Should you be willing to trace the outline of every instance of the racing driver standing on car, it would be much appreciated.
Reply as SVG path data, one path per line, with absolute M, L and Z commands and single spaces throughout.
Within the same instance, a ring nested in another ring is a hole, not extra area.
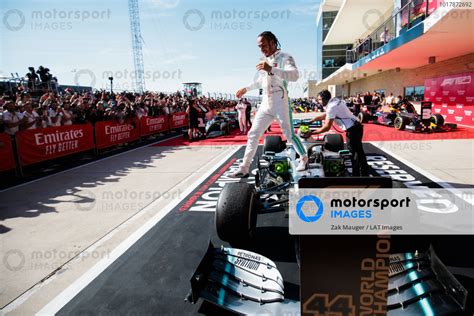
M 291 108 L 289 102 L 287 86 L 287 81 L 297 81 L 299 77 L 298 69 L 292 56 L 280 50 L 280 44 L 276 36 L 271 32 L 267 31 L 260 34 L 257 38 L 257 44 L 264 56 L 256 68 L 261 74 L 255 82 L 249 86 L 238 90 L 236 93 L 236 98 L 241 98 L 246 92 L 256 89 L 263 89 L 263 95 L 262 102 L 257 112 L 253 121 L 252 126 L 248 134 L 247 144 L 243 160 L 238 170 L 228 176 L 241 178 L 249 176 L 249 168 L 258 146 L 259 139 L 275 119 L 279 122 L 283 133 L 287 140 L 292 143 L 300 158 L 296 171 L 304 171 L 307 167 L 308 158 L 299 138 L 295 135 L 292 120 Z
M 318 113 L 316 117 L 309 121 L 311 123 L 317 121 L 325 121 L 323 126 L 313 131 L 313 134 L 323 133 L 331 129 L 333 123 L 335 122 L 342 130 L 346 132 L 346 138 L 347 146 L 352 155 L 351 154 L 352 168 L 352 176 L 369 176 L 369 168 L 367 162 L 366 155 L 364 151 L 362 143 L 363 133 L 363 126 L 350 111 L 345 102 L 337 98 L 331 98 L 331 93 L 327 90 L 322 90 L 318 96 L 318 101 L 326 108 L 326 112 Z

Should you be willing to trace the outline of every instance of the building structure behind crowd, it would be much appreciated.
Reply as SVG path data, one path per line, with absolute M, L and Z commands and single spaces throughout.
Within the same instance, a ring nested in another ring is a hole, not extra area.
M 433 101 L 433 112 L 442 114 L 446 120 L 461 124 L 474 126 L 474 117 L 470 108 L 474 105 L 474 27 L 474 16 L 468 7 L 442 5 L 441 1 L 427 0 L 375 0 L 362 2 L 355 0 L 324 0 L 317 15 L 317 68 L 318 78 L 308 82 L 308 97 L 315 97 L 322 89 L 328 89 L 337 97 L 364 95 L 368 90 L 371 95 L 378 94 L 388 96 L 391 92 L 396 97 L 406 98 L 418 107 L 421 101 Z

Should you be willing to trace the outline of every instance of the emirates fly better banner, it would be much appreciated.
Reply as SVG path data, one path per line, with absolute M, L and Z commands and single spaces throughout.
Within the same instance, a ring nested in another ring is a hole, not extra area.
M 145 136 L 150 135 L 168 130 L 168 120 L 167 116 L 160 116 L 158 117 L 142 117 L 141 120 L 141 129 L 140 134 L 141 136 Z
M 27 165 L 64 156 L 94 148 L 93 132 L 93 128 L 91 124 L 74 125 L 55 127 L 40 129 L 24 130 L 16 134 L 17 148 L 21 165 Z
M 139 139 L 140 135 L 139 120 L 132 120 L 134 121 L 119 123 L 121 122 L 110 121 L 96 122 L 96 146 L 99 150 L 105 148 Z
M 188 121 L 187 116 L 185 112 L 179 112 L 177 113 L 173 113 L 170 117 L 170 129 L 173 129 L 183 127 L 187 125 L 188 123 Z
M 471 126 L 474 126 L 474 117 L 473 113 L 474 107 L 474 72 L 470 72 L 428 79 L 425 80 L 424 91 L 424 101 L 431 101 L 433 105 L 433 114 L 440 114 L 444 117 L 445 122 L 454 123 Z

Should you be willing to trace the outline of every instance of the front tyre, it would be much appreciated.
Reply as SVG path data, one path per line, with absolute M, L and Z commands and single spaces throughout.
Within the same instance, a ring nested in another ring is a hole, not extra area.
M 438 127 L 440 127 L 444 125 L 444 117 L 440 114 L 432 114 L 430 118 L 430 122 L 435 124 Z
M 220 239 L 228 242 L 232 245 L 239 245 L 244 244 L 251 240 L 255 233 L 257 213 L 258 196 L 253 185 L 241 182 L 226 184 L 220 194 L 217 205 L 215 216 L 216 231 Z
M 394 121 L 394 128 L 398 130 L 404 130 L 406 125 L 405 121 L 402 116 L 397 116 Z

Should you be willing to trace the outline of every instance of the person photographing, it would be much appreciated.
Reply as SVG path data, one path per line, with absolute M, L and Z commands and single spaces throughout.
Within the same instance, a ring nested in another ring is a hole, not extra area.
M 326 112 L 320 112 L 309 122 L 311 123 L 324 120 L 324 126 L 313 131 L 313 134 L 319 134 L 330 130 L 333 124 L 336 123 L 342 131 L 346 131 L 346 140 L 348 149 L 351 153 L 352 171 L 353 176 L 369 176 L 369 169 L 362 143 L 363 133 L 363 127 L 354 115 L 350 111 L 345 102 L 337 98 L 331 98 L 331 93 L 327 90 L 322 90 L 318 96 L 318 100 L 326 108 Z
M 304 171 L 307 167 L 308 158 L 304 148 L 299 139 L 295 134 L 292 122 L 292 117 L 287 88 L 287 81 L 297 81 L 299 77 L 299 73 L 294 60 L 292 56 L 280 50 L 280 44 L 273 32 L 266 31 L 258 35 L 257 40 L 257 44 L 263 55 L 261 61 L 256 65 L 256 69 L 260 74 L 255 82 L 244 88 L 239 89 L 236 93 L 236 97 L 240 98 L 249 91 L 256 89 L 263 89 L 262 102 L 253 120 L 251 129 L 248 134 L 247 144 L 243 160 L 237 171 L 228 176 L 241 178 L 249 176 L 249 168 L 257 149 L 259 140 L 263 134 L 274 120 L 277 120 L 281 127 L 283 134 L 290 143 L 292 143 L 300 158 L 296 171 Z

